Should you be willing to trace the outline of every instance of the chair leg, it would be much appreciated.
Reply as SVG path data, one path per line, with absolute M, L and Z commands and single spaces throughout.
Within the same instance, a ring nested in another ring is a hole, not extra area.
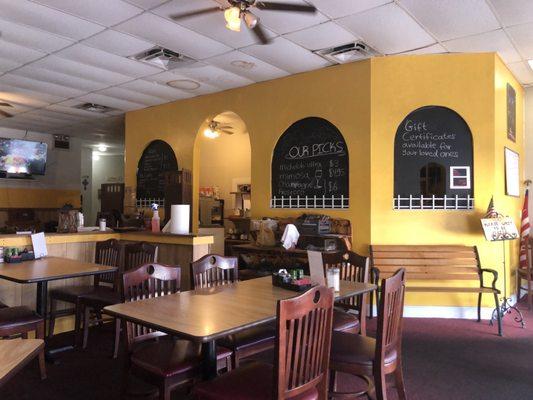
M 165 380 L 159 388 L 159 399 L 162 400 L 170 400 L 171 398 L 171 388 Z
M 394 372 L 395 381 L 399 399 L 401 400 L 405 400 L 407 399 L 405 389 L 403 374 L 402 365 L 401 361 L 399 361 L 397 365 L 396 369 Z
M 88 339 L 89 328 L 90 322 L 90 307 L 86 306 L 84 306 L 83 313 L 84 311 L 83 332 L 83 339 L 82 348 L 86 350 Z
M 330 370 L 329 379 L 329 393 L 335 393 L 337 390 L 337 372 L 333 370 Z
M 369 297 L 369 302 L 368 307 L 369 305 L 369 319 L 372 319 L 373 317 L 373 308 L 374 296 L 374 292 L 370 292 Z
M 55 327 L 55 323 L 57 310 L 57 302 L 54 298 L 50 298 L 50 308 L 49 325 L 48 338 L 51 338 L 53 335 Z
M 233 369 L 237 369 L 239 366 L 239 361 L 240 361 L 236 350 L 234 350 L 231 357 L 232 357 L 232 363 Z
M 94 312 L 98 321 L 98 325 L 101 327 L 103 327 L 103 322 L 101 310 L 95 310 Z
M 374 379 L 376 395 L 376 399 L 379 400 L 387 400 L 386 381 L 386 376 L 384 372 L 380 370 L 375 370 L 374 373 Z
M 121 321 L 119 318 L 115 318 L 115 335 L 114 344 L 113 357 L 115 360 L 118 356 L 119 347 L 120 339 L 121 325 Z
M 45 380 L 47 376 L 46 372 L 45 357 L 45 352 L 44 348 L 39 352 L 38 356 L 38 360 L 40 372 L 41 380 Z M 38 339 L 44 339 L 45 335 L 45 323 L 44 321 L 41 323 L 37 324 L 35 332 L 35 337 Z
M 528 282 L 527 294 L 528 308 L 530 311 L 533 307 L 533 298 L 532 289 L 531 280 L 528 279 L 527 284 Z
M 480 322 L 481 320 L 481 308 L 482 298 L 482 294 L 481 291 L 478 295 L 477 310 L 477 316 L 478 314 L 477 322 Z
M 79 345 L 81 341 L 80 339 L 81 331 L 82 311 L 82 307 L 79 301 L 75 304 L 75 316 L 74 337 L 74 345 L 75 347 Z
M 498 334 L 499 336 L 503 336 L 502 329 L 502 319 L 500 307 L 499 303 L 498 296 L 495 292 L 494 294 L 495 304 L 495 308 L 497 313 L 498 327 Z

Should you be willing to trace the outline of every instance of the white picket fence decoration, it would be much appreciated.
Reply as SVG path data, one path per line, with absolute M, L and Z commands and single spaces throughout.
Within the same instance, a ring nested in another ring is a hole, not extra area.
M 449 210 L 470 210 L 474 208 L 474 198 L 469 195 L 466 197 L 461 197 L 457 195 L 453 196 L 436 197 L 435 195 L 429 196 L 414 196 L 402 197 L 399 195 L 393 198 L 393 209 L 398 210 L 436 210 L 440 209 Z

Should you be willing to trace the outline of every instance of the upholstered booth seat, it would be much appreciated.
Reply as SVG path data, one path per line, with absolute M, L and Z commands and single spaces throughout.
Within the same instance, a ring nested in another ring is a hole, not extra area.
M 359 333 L 360 329 L 360 322 L 356 315 L 352 314 L 340 309 L 334 309 L 333 316 L 333 322 L 332 326 L 334 331 L 339 331 L 351 333 Z
M 182 340 L 176 340 L 170 337 L 163 337 L 158 340 L 142 344 L 132 353 L 130 359 L 132 366 L 139 367 L 155 375 L 167 378 L 193 370 L 201 368 L 201 345 L 192 341 Z M 231 351 L 222 347 L 217 347 L 217 360 L 221 361 L 225 364 L 231 356 Z
M 342 332 L 333 332 L 330 358 L 332 364 L 340 363 L 361 365 L 371 367 L 375 357 L 376 345 L 376 341 L 374 338 Z M 384 365 L 389 365 L 395 362 L 397 358 L 397 352 L 394 350 L 385 355 Z
M 193 398 L 197 400 L 271 400 L 273 397 L 273 389 L 274 375 L 273 366 L 269 364 L 260 362 L 252 362 L 220 376 L 212 381 L 198 384 L 193 391 Z M 318 392 L 314 387 L 309 390 L 295 397 L 291 397 L 291 400 L 314 400 L 318 399 Z
M 0 308 L 0 329 L 5 330 L 3 329 L 10 330 L 18 328 L 16 327 L 24 326 L 30 324 L 36 324 L 44 320 L 40 316 L 26 306 L 18 306 L 14 307 Z

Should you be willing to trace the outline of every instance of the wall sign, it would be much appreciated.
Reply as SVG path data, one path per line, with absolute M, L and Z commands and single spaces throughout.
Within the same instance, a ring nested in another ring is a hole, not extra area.
M 504 152 L 505 162 L 505 173 L 506 195 L 518 197 L 520 194 L 519 154 L 515 152 L 508 148 L 505 148 Z
M 163 199 L 165 186 L 164 173 L 170 171 L 178 171 L 178 166 L 177 161 L 173 150 L 169 144 L 161 140 L 154 140 L 145 149 L 142 154 L 138 164 L 137 175 L 137 199 Z
M 272 191 L 271 208 L 348 208 L 349 202 L 349 157 L 346 143 L 340 131 L 327 120 L 316 117 L 309 117 L 293 123 L 282 135 L 275 146 L 272 161 L 272 178 L 271 187 Z
M 473 162 L 472 137 L 469 127 L 461 116 L 449 108 L 437 106 L 426 106 L 411 112 L 401 123 L 396 131 L 394 154 L 394 209 L 473 209 Z
M 507 84 L 507 138 L 514 142 L 516 141 L 516 93 L 513 87 L 508 83 Z

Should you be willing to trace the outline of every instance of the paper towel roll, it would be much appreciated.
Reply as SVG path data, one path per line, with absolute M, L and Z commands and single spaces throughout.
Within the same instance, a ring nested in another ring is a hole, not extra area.
M 177 205 L 171 205 L 171 214 L 170 233 L 175 234 L 189 234 L 190 209 L 190 205 L 179 204 Z

